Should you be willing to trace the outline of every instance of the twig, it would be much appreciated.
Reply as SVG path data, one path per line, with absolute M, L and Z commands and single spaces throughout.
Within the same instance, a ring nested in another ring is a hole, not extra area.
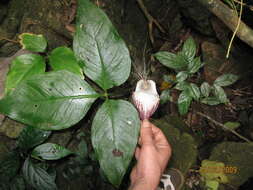
M 209 116 L 205 114 L 200 112 L 197 112 L 195 113 L 207 119 L 212 122 L 218 126 L 222 127 L 224 130 L 227 130 L 231 132 L 238 137 L 243 140 L 249 143 L 253 143 L 252 142 L 238 133 L 234 130 L 227 127 L 223 124 L 213 119 Z
M 196 0 L 204 6 L 221 20 L 222 20 L 225 25 L 233 31 L 235 31 L 236 27 L 238 23 L 238 17 L 236 11 L 235 11 L 231 9 L 219 0 Z M 241 20 L 240 25 L 236 34 L 239 38 L 250 46 L 253 47 L 253 30 L 249 27 L 242 21 Z
M 241 22 L 241 18 L 243 9 L 243 0 L 241 0 L 240 9 L 238 21 L 238 23 L 235 30 L 234 31 L 228 47 L 226 57 L 227 59 L 229 56 L 230 52 L 233 41 L 238 30 Z
M 0 36 L 0 40 L 4 40 L 15 43 L 20 43 L 17 41 L 13 40 L 3 37 Z
M 143 12 L 147 19 L 149 23 L 148 24 L 149 32 L 149 36 L 152 44 L 154 43 L 154 39 L 152 33 L 153 35 L 153 24 L 155 24 L 159 30 L 163 33 L 165 33 L 165 30 L 163 28 L 153 16 L 151 15 L 150 14 L 145 6 L 143 2 L 143 0 L 137 0 L 139 6 Z

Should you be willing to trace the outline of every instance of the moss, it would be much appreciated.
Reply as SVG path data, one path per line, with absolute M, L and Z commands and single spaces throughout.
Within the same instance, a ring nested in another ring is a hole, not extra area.
M 168 166 L 169 167 L 178 169 L 185 175 L 187 171 L 191 168 L 193 164 L 195 164 L 197 156 L 197 146 L 195 141 L 193 137 L 188 133 L 182 132 L 182 133 L 176 128 L 172 125 L 168 123 L 165 119 L 160 119 L 162 120 L 156 120 L 155 119 L 154 124 L 162 130 L 171 145 L 172 149 L 172 156 Z
M 249 177 L 253 177 L 253 169 L 252 165 L 253 155 L 253 144 L 247 143 L 225 142 L 216 146 L 212 152 L 210 157 L 209 160 L 217 161 L 222 162 L 227 166 L 234 168 L 236 170 L 231 171 L 229 170 L 225 172 L 227 177 L 228 177 L 229 184 L 236 186 L 239 186 L 246 182 Z

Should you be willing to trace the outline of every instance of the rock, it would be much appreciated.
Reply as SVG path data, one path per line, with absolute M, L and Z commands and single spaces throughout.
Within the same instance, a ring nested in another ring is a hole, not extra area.
M 188 133 L 183 132 L 181 133 L 179 129 L 175 128 L 174 126 L 170 124 L 164 119 L 159 119 L 161 120 L 155 120 L 153 121 L 155 125 L 161 129 L 167 138 L 172 148 L 172 156 L 168 166 L 169 167 L 178 169 L 185 175 L 190 168 L 191 168 L 193 164 L 195 164 L 197 156 L 197 145 L 195 141 L 192 136 Z
M 228 142 L 224 142 L 216 146 L 213 150 L 209 159 L 210 160 L 214 161 L 223 162 L 225 165 L 225 173 L 228 179 L 228 183 L 236 187 L 240 186 L 241 185 L 249 179 L 247 178 L 253 177 L 253 169 L 252 165 L 253 155 L 253 144 L 247 143 Z
M 8 137 L 13 139 L 17 138 L 24 127 L 24 125 L 20 123 L 15 121 L 8 118 L 6 118 L 3 123 L 0 127 L 0 133 L 2 133 Z
M 203 42 L 201 46 L 201 50 L 203 55 L 203 62 L 206 63 L 204 67 L 205 80 L 211 84 L 215 79 L 223 73 L 234 73 L 236 70 L 236 64 L 235 66 L 234 61 L 232 58 L 226 59 L 226 51 L 221 45 L 206 41 L 204 42 Z

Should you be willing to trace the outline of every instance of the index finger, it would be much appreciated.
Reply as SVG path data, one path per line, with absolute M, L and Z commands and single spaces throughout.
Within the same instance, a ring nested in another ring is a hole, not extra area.
M 162 131 L 160 130 L 162 129 L 160 129 L 153 124 L 151 123 L 152 130 L 153 132 L 153 136 L 155 143 L 156 144 L 168 146 L 169 144 L 166 137 Z

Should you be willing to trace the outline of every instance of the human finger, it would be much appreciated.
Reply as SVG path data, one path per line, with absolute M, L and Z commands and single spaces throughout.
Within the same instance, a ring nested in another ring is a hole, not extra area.
M 140 148 L 138 146 L 135 151 L 135 157 L 137 161 L 139 158 L 140 152 Z
M 141 139 L 140 144 L 141 146 L 145 145 L 149 145 L 154 143 L 153 140 L 153 136 L 152 125 L 148 120 L 144 120 L 141 125 L 140 138 Z
M 153 133 L 153 138 L 155 142 L 155 144 L 166 145 L 166 146 L 170 144 L 168 142 L 167 139 L 164 134 L 161 130 L 162 129 L 160 129 L 151 123 L 151 125 Z

